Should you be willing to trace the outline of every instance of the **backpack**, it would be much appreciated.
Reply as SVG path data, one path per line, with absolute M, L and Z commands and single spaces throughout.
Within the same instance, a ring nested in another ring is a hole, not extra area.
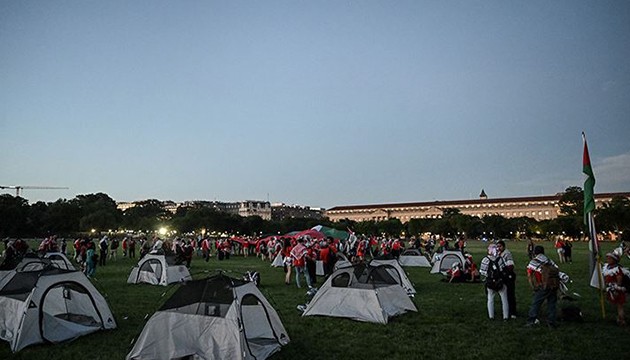
M 254 282 L 257 287 L 260 285 L 261 278 L 259 273 L 254 271 L 249 271 L 245 273 L 243 279 L 246 281 L 250 282 Z
M 498 291 L 502 289 L 504 285 L 503 277 L 504 279 L 503 273 L 499 266 L 498 260 L 490 260 L 488 266 L 486 281 L 486 287 L 491 290 Z
M 556 290 L 560 287 L 559 269 L 551 264 L 550 262 L 546 262 L 541 265 L 542 284 L 542 288 L 546 290 Z

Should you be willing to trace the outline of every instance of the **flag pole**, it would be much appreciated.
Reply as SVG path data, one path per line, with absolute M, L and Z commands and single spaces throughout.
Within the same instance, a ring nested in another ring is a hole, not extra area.
M 595 209 L 594 192 L 595 178 L 592 170 L 585 133 L 582 131 L 583 145 L 583 172 L 587 177 L 584 183 L 584 219 L 588 226 L 590 240 L 589 243 L 589 249 L 591 253 L 589 257 L 589 265 L 591 277 L 596 270 L 597 272 L 598 289 L 600 294 L 600 303 L 602 314 L 602 319 L 605 319 L 604 288 L 602 281 L 602 274 L 601 267 L 600 252 L 595 225 L 593 213 Z
M 597 273 L 597 277 L 601 311 L 602 313 L 602 319 L 605 319 L 605 312 L 604 289 L 604 284 L 602 284 L 602 274 L 601 259 L 600 254 L 599 247 L 597 243 L 597 235 L 593 215 L 591 211 L 588 215 L 589 232 L 591 239 L 595 239 L 592 242 L 594 249 L 596 249 L 594 253 L 595 257 L 595 270 Z

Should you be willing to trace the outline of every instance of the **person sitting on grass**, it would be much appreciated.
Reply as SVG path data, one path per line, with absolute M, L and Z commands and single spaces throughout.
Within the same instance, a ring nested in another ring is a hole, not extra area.
M 446 273 L 447 279 L 443 279 L 443 281 L 446 281 L 450 283 L 457 283 L 466 282 L 467 278 L 466 274 L 465 274 L 464 270 L 459 262 L 457 262 L 452 265 L 450 269 L 446 271 Z
M 467 280 L 474 282 L 479 282 L 480 280 L 480 274 L 476 264 L 473 259 L 472 255 L 469 253 L 465 253 L 464 256 L 466 260 L 464 266 L 464 271 L 466 275 Z

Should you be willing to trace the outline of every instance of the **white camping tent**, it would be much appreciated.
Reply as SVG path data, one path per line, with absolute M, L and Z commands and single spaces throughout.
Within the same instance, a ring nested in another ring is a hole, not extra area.
M 401 266 L 406 267 L 404 266 L 415 267 L 431 267 L 431 264 L 425 256 L 417 249 L 409 249 L 402 252 L 398 260 Z
M 44 255 L 44 258 L 49 259 L 53 262 L 54 266 L 61 269 L 70 270 L 77 270 L 74 266 L 66 256 L 66 255 L 60 252 L 49 252 Z
M 139 262 L 137 266 L 133 268 L 126 282 L 135 284 L 140 283 L 146 283 L 154 285 L 161 285 L 165 286 L 169 284 L 190 280 L 192 279 L 190 274 L 185 265 L 175 265 L 174 257 L 170 256 L 151 254 L 146 254 Z
M 282 254 L 282 252 L 278 252 L 278 253 L 271 264 L 271 267 L 283 267 L 284 265 L 284 258 Z
M 333 272 L 341 268 L 352 266 L 352 264 L 345 254 L 344 254 L 340 251 L 336 253 L 336 255 L 337 259 L 333 268 Z
M 14 269 L 0 271 L 0 282 L 6 276 L 11 275 L 15 269 L 19 272 L 36 271 L 40 271 L 47 268 L 56 268 L 64 270 L 69 270 L 73 271 L 76 270 L 73 264 L 68 260 L 66 256 L 61 253 L 46 253 L 43 258 L 33 253 L 30 253 L 24 256 Z
M 453 264 L 459 263 L 462 269 L 464 269 L 465 259 L 461 251 L 444 250 L 442 253 L 438 253 L 434 254 L 433 259 L 433 266 L 430 273 L 441 273 L 446 271 L 452 268 Z
M 29 345 L 45 342 L 56 343 L 73 339 L 99 330 L 116 328 L 116 323 L 107 303 L 83 273 L 76 271 L 69 271 L 47 266 L 44 270 L 34 271 L 16 271 L 0 280 L 0 338 L 9 342 L 12 351 L 16 352 Z
M 191 281 L 182 285 L 148 321 L 126 359 L 169 359 L 182 358 L 190 356 L 194 359 L 265 359 L 288 343 L 290 339 L 278 315 L 254 283 L 235 279 L 222 275 L 217 275 L 206 279 Z
M 338 269 L 330 276 L 315 295 L 304 311 L 303 316 L 311 316 L 316 315 L 349 318 L 354 320 L 386 324 L 391 317 L 410 311 L 417 311 L 416 307 L 407 295 L 406 291 L 392 277 L 383 266 L 371 267 L 362 264 L 354 266 Z
M 409 294 L 416 294 L 416 291 L 413 285 L 407 276 L 406 272 L 403 269 L 397 260 L 393 258 L 375 258 L 368 263 L 370 267 L 384 266 L 387 271 L 405 290 Z

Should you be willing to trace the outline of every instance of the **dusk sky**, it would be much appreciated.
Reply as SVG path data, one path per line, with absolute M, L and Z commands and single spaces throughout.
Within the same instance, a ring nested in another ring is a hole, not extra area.
M 583 186 L 581 132 L 586 131 L 597 184 L 595 192 L 630 191 L 630 1 L 222 1 L 0 1 L 0 185 L 66 186 L 70 190 L 25 190 L 23 196 L 32 203 L 103 191 L 119 202 L 148 199 L 236 201 L 250 199 L 327 208 L 340 205 L 475 199 L 483 187 L 490 198 L 556 194 L 571 185 Z

